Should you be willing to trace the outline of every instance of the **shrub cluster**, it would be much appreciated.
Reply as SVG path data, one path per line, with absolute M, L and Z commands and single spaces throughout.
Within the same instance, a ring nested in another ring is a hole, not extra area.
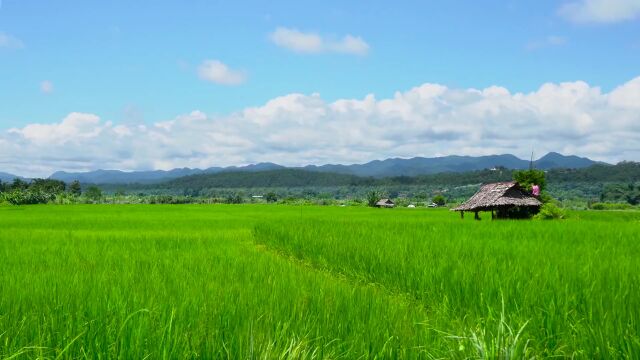
M 562 219 L 566 218 L 566 211 L 559 207 L 553 202 L 549 202 L 544 204 L 541 208 L 539 213 L 533 217 L 534 219 L 541 220 L 547 220 Z
M 15 190 L 10 192 L 2 194 L 3 200 L 13 205 L 26 205 L 41 204 L 45 204 L 54 199 L 55 199 L 55 194 L 47 193 L 39 191 L 23 191 Z
M 634 209 L 634 206 L 631 205 L 627 203 L 592 203 L 594 204 L 590 204 L 589 208 L 595 210 L 627 210 Z
M 186 204 L 193 203 L 193 198 L 189 197 L 178 196 L 166 195 L 153 195 L 148 197 L 146 203 L 151 204 Z

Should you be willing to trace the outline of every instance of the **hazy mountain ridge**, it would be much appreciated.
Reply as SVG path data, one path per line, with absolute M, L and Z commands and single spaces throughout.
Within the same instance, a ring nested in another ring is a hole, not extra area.
M 454 155 L 445 157 L 431 158 L 427 158 L 417 157 L 409 159 L 394 158 L 383 160 L 376 160 L 365 164 L 309 166 L 303 168 L 307 170 L 346 173 L 361 176 L 381 177 L 398 176 L 413 176 L 440 173 L 443 172 L 461 172 L 486 169 L 498 166 L 515 169 L 525 168 L 529 166 L 529 162 L 518 158 L 513 155 L 496 155 L 476 157 L 468 156 L 460 156 Z
M 11 182 L 16 178 L 25 179 L 19 176 L 4 172 L 0 172 L 0 181 L 5 182 Z
M 83 183 L 109 184 L 139 183 L 143 184 L 167 181 L 187 176 L 202 174 L 213 174 L 223 172 L 261 171 L 285 168 L 277 164 L 267 163 L 260 163 L 240 167 L 232 166 L 224 168 L 222 167 L 213 167 L 205 169 L 198 169 L 184 168 L 168 170 L 135 171 L 129 172 L 117 170 L 99 170 L 81 173 L 73 173 L 60 171 L 51 175 L 50 178 L 67 182 L 77 180 Z
M 101 185 L 108 191 L 148 192 L 178 195 L 205 196 L 212 196 L 221 190 L 244 191 L 263 193 L 268 189 L 310 188 L 311 193 L 338 186 L 341 190 L 326 190 L 330 193 L 343 195 L 358 192 L 355 188 L 424 186 L 430 189 L 468 187 L 475 189 L 478 184 L 512 180 L 514 169 L 501 169 L 496 171 L 488 169 L 460 172 L 447 172 L 414 176 L 399 176 L 380 178 L 325 172 L 311 171 L 300 168 L 285 168 L 272 170 L 244 172 L 234 171 L 192 175 L 156 184 L 107 184 Z M 592 198 L 598 194 L 604 184 L 609 183 L 628 184 L 637 182 L 640 177 L 640 163 L 630 162 L 621 162 L 616 165 L 596 164 L 589 167 L 578 169 L 557 168 L 546 171 L 548 184 L 553 184 L 556 190 L 561 189 L 565 193 L 588 192 Z
M 287 167 L 272 163 L 261 163 L 244 166 L 216 167 L 201 169 L 182 168 L 169 170 L 139 171 L 100 170 L 76 173 L 60 171 L 53 174 L 49 178 L 68 182 L 78 180 L 83 183 L 110 184 L 119 184 L 136 183 L 145 184 L 158 183 L 193 175 L 204 174 L 212 174 L 224 172 L 252 172 L 273 170 L 289 168 L 320 172 L 335 173 L 365 177 L 417 176 L 448 172 L 463 172 L 479 170 L 502 166 L 511 169 L 524 169 L 529 167 L 530 161 L 521 159 L 511 154 L 504 154 L 476 157 L 455 155 L 431 158 L 417 157 L 408 159 L 394 158 L 382 160 L 376 160 L 362 164 L 341 165 L 343 164 L 311 165 L 300 167 Z M 534 161 L 535 168 L 546 170 L 556 168 L 583 168 L 599 163 L 590 159 L 571 155 L 567 156 L 552 152 Z M 7 181 L 12 180 L 15 176 L 7 173 Z

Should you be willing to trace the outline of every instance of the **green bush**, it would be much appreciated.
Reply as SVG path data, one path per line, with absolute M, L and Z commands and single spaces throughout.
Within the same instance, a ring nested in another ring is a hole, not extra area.
M 88 187 L 84 194 L 87 199 L 94 202 L 98 202 L 102 199 L 103 195 L 101 190 L 99 187 L 95 186 L 91 186 L 89 187 Z
M 26 205 L 41 204 L 45 204 L 54 199 L 56 195 L 38 191 L 21 191 L 17 190 L 9 193 L 4 193 L 3 197 L 5 201 L 13 205 Z
M 366 195 L 367 205 L 371 207 L 375 207 L 377 202 L 382 198 L 382 194 L 378 191 L 374 190 L 370 190 Z
M 277 199 L 277 194 L 273 192 L 270 192 L 266 194 L 264 198 L 268 203 L 272 203 L 277 202 L 278 198 Z
M 230 204 L 241 204 L 243 201 L 242 197 L 238 194 L 229 194 L 225 200 L 225 203 Z
M 443 195 L 439 194 L 432 198 L 432 202 L 438 205 L 439 206 L 444 206 L 446 203 L 446 199 Z
M 80 182 L 77 180 L 76 180 L 72 182 L 69 187 L 69 193 L 75 196 L 79 196 L 82 194 L 82 190 Z
M 168 195 L 157 195 L 153 196 L 149 196 L 147 202 L 150 204 L 189 204 L 194 202 L 193 198 L 188 197 L 184 197 Z
M 594 203 L 590 205 L 590 208 L 594 210 L 627 210 L 635 208 L 631 205 L 626 203 Z
M 513 179 L 519 183 L 525 190 L 530 191 L 533 184 L 537 184 L 540 188 L 540 190 L 544 190 L 546 187 L 546 182 L 545 175 L 544 171 L 540 170 L 531 169 L 529 170 L 515 171 L 513 174 Z
M 555 204 L 553 203 L 545 203 L 541 208 L 539 213 L 533 217 L 534 219 L 541 220 L 545 220 L 564 219 L 566 216 L 566 212 Z

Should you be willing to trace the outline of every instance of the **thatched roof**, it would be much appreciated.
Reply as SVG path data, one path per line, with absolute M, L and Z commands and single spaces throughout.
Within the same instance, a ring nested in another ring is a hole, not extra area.
M 490 210 L 502 207 L 518 206 L 533 207 L 538 207 L 542 205 L 540 201 L 523 190 L 517 182 L 512 181 L 510 182 L 503 182 L 486 184 L 481 187 L 480 190 L 469 199 L 458 207 L 453 209 L 455 211 L 481 211 Z
M 393 207 L 395 204 L 392 200 L 388 199 L 384 198 L 386 199 L 380 199 L 376 204 L 376 206 L 387 207 Z

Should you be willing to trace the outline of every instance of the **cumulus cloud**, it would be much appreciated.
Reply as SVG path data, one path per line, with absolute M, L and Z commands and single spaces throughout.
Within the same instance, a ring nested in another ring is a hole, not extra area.
M 102 168 L 131 170 L 238 165 L 267 161 L 290 165 L 337 163 L 357 163 L 390 157 L 437 156 L 454 154 L 479 155 L 510 153 L 527 158 L 532 147 L 540 154 L 552 150 L 611 162 L 640 159 L 640 76 L 608 92 L 584 82 L 548 83 L 529 93 L 514 93 L 503 87 L 494 86 L 483 89 L 459 89 L 428 83 L 380 100 L 371 94 L 359 99 L 344 99 L 328 102 L 318 94 L 290 94 L 275 98 L 260 106 L 248 108 L 225 116 L 210 116 L 197 110 L 168 120 L 143 125 L 117 124 L 102 120 L 96 114 L 73 113 L 55 124 L 33 124 L 0 132 L 0 170 L 32 176 L 44 176 L 55 170 L 86 170 Z
M 100 121 L 99 117 L 93 114 L 77 113 L 71 113 L 59 123 L 49 124 L 30 124 L 20 129 L 10 129 L 8 132 L 19 136 L 30 143 L 36 145 L 64 145 L 69 142 L 80 142 L 94 138 L 99 135 L 102 129 L 99 125 Z
M 4 32 L 0 32 L 0 48 L 20 49 L 24 47 L 24 43 L 19 39 L 11 35 Z
M 611 93 L 610 98 L 612 104 L 617 107 L 622 108 L 632 109 L 634 108 L 640 110 L 640 77 L 638 77 L 617 88 Z
M 198 68 L 198 74 L 201 79 L 223 85 L 240 85 L 246 81 L 246 74 L 242 71 L 231 69 L 230 67 L 218 60 L 205 60 Z
M 43 81 L 42 81 L 40 85 L 40 89 L 43 93 L 48 94 L 52 93 L 54 89 L 54 86 L 52 82 L 47 80 Z
M 566 3 L 560 7 L 559 14 L 571 21 L 577 23 L 612 23 L 626 21 L 636 19 L 640 16 L 640 0 L 579 0 Z
M 351 35 L 346 35 L 340 39 L 335 39 L 327 38 L 315 33 L 309 32 L 304 32 L 294 29 L 279 27 L 270 34 L 271 41 L 278 46 L 300 53 L 314 54 L 325 53 L 340 53 L 356 55 L 366 55 L 369 50 L 369 46 L 362 38 Z

